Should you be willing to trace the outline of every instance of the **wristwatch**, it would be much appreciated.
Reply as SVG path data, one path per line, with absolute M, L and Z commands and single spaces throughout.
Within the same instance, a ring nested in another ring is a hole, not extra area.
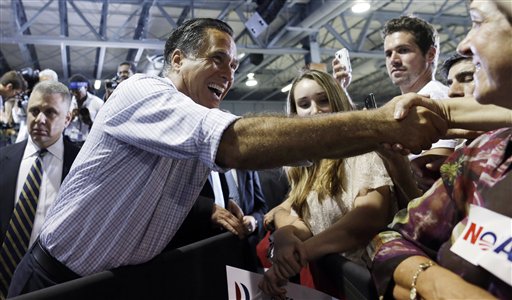
M 416 283 L 419 275 L 422 272 L 436 264 L 433 261 L 429 260 L 428 262 L 422 263 L 418 266 L 418 268 L 415 273 L 412 279 L 410 294 L 410 300 L 418 300 L 417 295 Z

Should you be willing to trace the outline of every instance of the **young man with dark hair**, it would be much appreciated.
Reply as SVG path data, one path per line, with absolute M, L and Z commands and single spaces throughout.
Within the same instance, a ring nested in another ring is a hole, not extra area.
M 127 79 L 133 75 L 134 73 L 135 75 L 135 67 L 133 63 L 126 61 L 121 63 L 120 63 L 118 67 L 117 72 L 118 83 L 119 83 Z
M 422 95 L 427 95 L 432 99 L 444 99 L 448 97 L 448 87 L 435 79 L 435 75 L 439 53 L 439 38 L 437 32 L 433 26 L 420 18 L 407 16 L 401 17 L 389 20 L 385 25 L 382 31 L 382 35 L 384 39 L 384 49 L 388 74 L 393 83 L 400 88 L 402 94 L 413 92 Z M 457 144 L 457 140 L 440 140 L 433 144 L 430 150 L 424 152 L 420 155 L 411 155 L 413 173 L 420 189 L 424 191 L 430 187 L 439 176 L 438 170 L 432 170 L 428 168 L 434 160 L 442 161 L 452 153 Z
M 456 53 L 448 58 L 443 64 L 441 70 L 443 75 L 446 79 L 449 90 L 448 97 L 472 97 L 475 86 L 474 81 L 475 66 L 472 61 L 471 57 L 466 57 Z
M 5 99 L 13 97 L 17 94 L 24 91 L 27 87 L 27 84 L 23 77 L 19 72 L 15 71 L 9 71 L 3 75 L 0 79 L 0 100 L 5 101 Z

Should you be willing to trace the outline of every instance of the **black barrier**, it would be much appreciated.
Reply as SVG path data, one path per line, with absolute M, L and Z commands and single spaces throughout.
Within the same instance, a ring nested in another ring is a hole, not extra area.
M 123 267 L 115 270 L 102 272 L 9 299 L 16 300 L 54 300 L 67 299 L 80 300 L 151 299 L 228 299 L 227 283 L 225 267 L 229 265 L 254 272 L 253 259 L 246 240 L 241 240 L 229 232 L 221 234 L 177 249 L 165 252 L 149 262 L 141 265 Z M 334 279 L 335 286 L 344 292 L 346 299 L 369 300 L 377 299 L 377 295 L 368 270 L 352 262 L 337 254 L 330 254 L 317 261 L 319 267 L 329 276 Z
M 224 268 L 228 265 L 252 271 L 252 258 L 249 251 L 247 241 L 239 239 L 231 233 L 224 233 L 162 254 L 151 261 L 140 265 L 123 267 L 115 270 L 102 272 L 12 298 L 14 300 L 79 299 L 124 299 L 228 299 L 226 272 Z
M 368 269 L 353 262 L 338 254 L 329 254 L 317 261 L 318 266 L 324 271 L 326 275 L 333 279 L 335 285 L 339 290 L 343 291 L 343 293 L 348 300 L 369 300 L 378 299 L 377 292 L 372 280 L 371 275 Z

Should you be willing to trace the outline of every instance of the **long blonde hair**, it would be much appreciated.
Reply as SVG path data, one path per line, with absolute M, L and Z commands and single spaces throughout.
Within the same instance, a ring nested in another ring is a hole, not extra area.
M 334 160 L 330 159 L 324 159 L 313 162 L 312 166 L 302 167 L 291 167 L 287 168 L 287 174 L 291 187 L 288 197 L 292 202 L 292 207 L 302 219 L 309 217 L 309 208 L 307 204 L 307 198 L 311 191 L 315 191 L 318 195 L 319 202 L 328 197 L 335 197 L 342 193 L 342 179 L 344 175 L 342 166 L 343 160 L 339 159 Z M 330 74 L 316 70 L 303 70 L 294 80 L 287 99 L 287 108 L 288 114 L 293 115 L 297 114 L 294 92 L 296 86 L 301 80 L 306 79 L 313 80 L 319 84 L 325 92 L 329 102 L 332 112 L 352 111 L 355 107 L 347 94 Z

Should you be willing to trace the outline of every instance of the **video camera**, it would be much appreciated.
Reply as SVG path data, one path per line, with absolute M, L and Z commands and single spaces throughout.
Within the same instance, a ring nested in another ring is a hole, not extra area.
M 21 69 L 20 69 L 19 73 L 20 73 L 27 83 L 27 89 L 30 90 L 39 82 L 39 70 L 31 68 L 32 67 L 26 67 Z
M 111 79 L 108 79 L 104 81 L 105 85 L 105 89 L 112 90 L 113 90 L 117 87 L 120 82 L 119 78 L 120 77 L 116 76 Z

